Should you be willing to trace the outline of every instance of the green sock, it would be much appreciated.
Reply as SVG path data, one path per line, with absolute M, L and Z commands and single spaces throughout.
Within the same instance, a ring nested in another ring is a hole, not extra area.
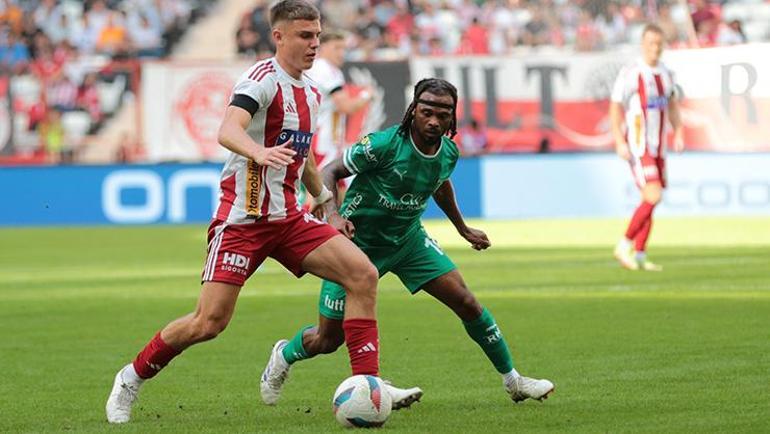
M 287 363 L 291 365 L 295 362 L 301 360 L 308 358 L 308 355 L 303 346 L 303 335 L 306 330 L 313 327 L 313 325 L 302 327 L 299 331 L 288 343 L 282 350 L 282 354 Z
M 504 374 L 510 372 L 513 368 L 513 361 L 506 342 L 490 312 L 485 307 L 480 317 L 471 321 L 463 321 L 463 324 L 468 334 L 482 349 L 499 373 Z

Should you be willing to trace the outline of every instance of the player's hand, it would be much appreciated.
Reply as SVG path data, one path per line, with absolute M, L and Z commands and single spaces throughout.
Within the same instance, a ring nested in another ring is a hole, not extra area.
M 675 131 L 674 138 L 674 148 L 675 152 L 680 153 L 684 150 L 684 139 L 683 130 L 679 129 Z
M 257 164 L 270 167 L 277 170 L 281 169 L 281 167 L 290 165 L 294 160 L 296 153 L 291 147 L 294 139 L 291 139 L 283 144 L 273 147 L 259 147 L 254 153 L 252 158 Z
M 471 245 L 473 249 L 478 250 L 482 250 L 486 249 L 492 245 L 488 238 L 486 234 L 481 230 L 472 228 L 468 228 L 463 232 L 462 231 L 461 236 L 468 241 Z
M 308 194 L 307 200 L 310 205 L 310 211 L 312 215 L 321 220 L 325 219 L 325 212 L 323 204 L 316 203 L 313 197 Z
M 620 142 L 621 141 L 617 142 L 616 143 L 615 150 L 618 156 L 623 159 L 629 162 L 631 158 L 631 154 L 629 148 L 628 143 L 624 141 Z
M 327 222 L 333 227 L 348 238 L 351 239 L 354 237 L 355 231 L 355 227 L 353 223 L 348 220 L 341 217 L 338 213 L 334 213 L 329 216 Z

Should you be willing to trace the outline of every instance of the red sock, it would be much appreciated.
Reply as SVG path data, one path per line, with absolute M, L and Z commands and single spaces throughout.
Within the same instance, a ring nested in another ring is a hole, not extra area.
M 644 252 L 646 248 L 647 240 L 648 240 L 651 229 L 653 218 L 651 214 L 642 226 L 636 235 L 634 239 L 635 243 L 635 250 L 638 252 Z
M 367 319 L 358 318 L 343 320 L 343 328 L 348 349 L 353 376 L 361 374 L 379 376 L 379 347 L 377 323 L 375 319 Z
M 171 361 L 176 356 L 181 353 L 164 342 L 161 337 L 161 333 L 159 331 L 153 338 L 136 357 L 133 362 L 133 365 L 137 375 L 143 379 L 148 379 L 153 377 Z
M 629 224 L 625 235 L 628 240 L 634 240 L 637 234 L 645 223 L 650 217 L 655 206 L 643 200 L 636 210 Z

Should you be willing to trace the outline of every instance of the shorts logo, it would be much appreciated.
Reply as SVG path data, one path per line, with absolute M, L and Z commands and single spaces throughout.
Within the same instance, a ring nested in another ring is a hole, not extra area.
M 318 224 L 325 224 L 320 220 L 316 218 L 316 217 L 311 214 L 307 213 L 306 212 L 303 216 L 305 223 L 314 222 Z
M 426 237 L 424 241 L 424 246 L 427 248 L 431 247 L 432 248 L 436 250 L 440 255 L 444 255 L 444 253 L 439 247 L 437 242 L 429 237 Z
M 249 267 L 250 259 L 246 256 L 235 253 L 224 252 L 222 262 L 221 269 L 225 271 L 229 271 L 244 275 L 246 275 Z

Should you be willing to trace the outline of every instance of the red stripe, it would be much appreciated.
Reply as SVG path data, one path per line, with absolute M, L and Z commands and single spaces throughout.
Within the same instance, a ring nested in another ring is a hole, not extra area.
M 278 137 L 283 127 L 284 119 L 284 112 L 282 90 L 281 85 L 277 85 L 277 91 L 267 111 L 264 132 L 265 130 L 265 147 L 271 147 L 275 146 Z M 262 206 L 262 214 L 263 216 L 268 214 L 270 198 L 269 181 L 266 170 L 266 165 L 263 170 L 265 170 L 263 178 L 264 182 L 265 194 L 264 200 Z
M 256 79 L 257 82 L 261 81 L 264 77 L 271 73 L 275 73 L 275 69 L 271 67 L 271 68 L 265 70 L 259 73 L 259 74 Z
M 316 96 L 317 103 L 320 105 L 321 101 L 321 93 L 314 87 L 312 86 L 310 87 L 312 91 Z
M 663 137 L 665 121 L 665 116 L 666 106 L 661 105 L 660 109 L 659 132 L 658 131 L 659 139 L 657 151 L 657 155 L 660 156 L 663 143 Z M 664 89 L 660 74 L 655 74 L 654 76 L 656 84 L 658 96 L 660 98 L 664 97 Z
M 284 181 L 284 195 L 287 212 L 291 212 L 297 208 L 297 201 L 295 184 L 299 176 L 299 171 L 301 166 L 304 162 L 304 158 L 297 158 L 287 167 L 287 175 Z M 307 99 L 307 95 L 304 88 L 292 86 L 293 90 L 293 94 L 299 120 L 299 131 L 309 133 L 311 132 L 311 124 L 310 111 Z
M 644 125 L 644 130 L 645 150 L 644 155 L 648 155 L 649 147 L 647 141 L 647 100 L 646 89 L 643 77 L 641 71 L 638 76 L 638 91 L 643 115 Z
M 229 215 L 233 205 L 236 195 L 235 189 L 236 175 L 234 174 L 222 180 L 220 184 L 220 188 L 222 191 L 222 196 L 216 214 L 218 220 L 227 221 Z
M 268 67 L 272 67 L 272 62 L 268 60 L 255 68 L 249 76 L 249 78 L 253 80 L 259 72 L 263 70 Z

